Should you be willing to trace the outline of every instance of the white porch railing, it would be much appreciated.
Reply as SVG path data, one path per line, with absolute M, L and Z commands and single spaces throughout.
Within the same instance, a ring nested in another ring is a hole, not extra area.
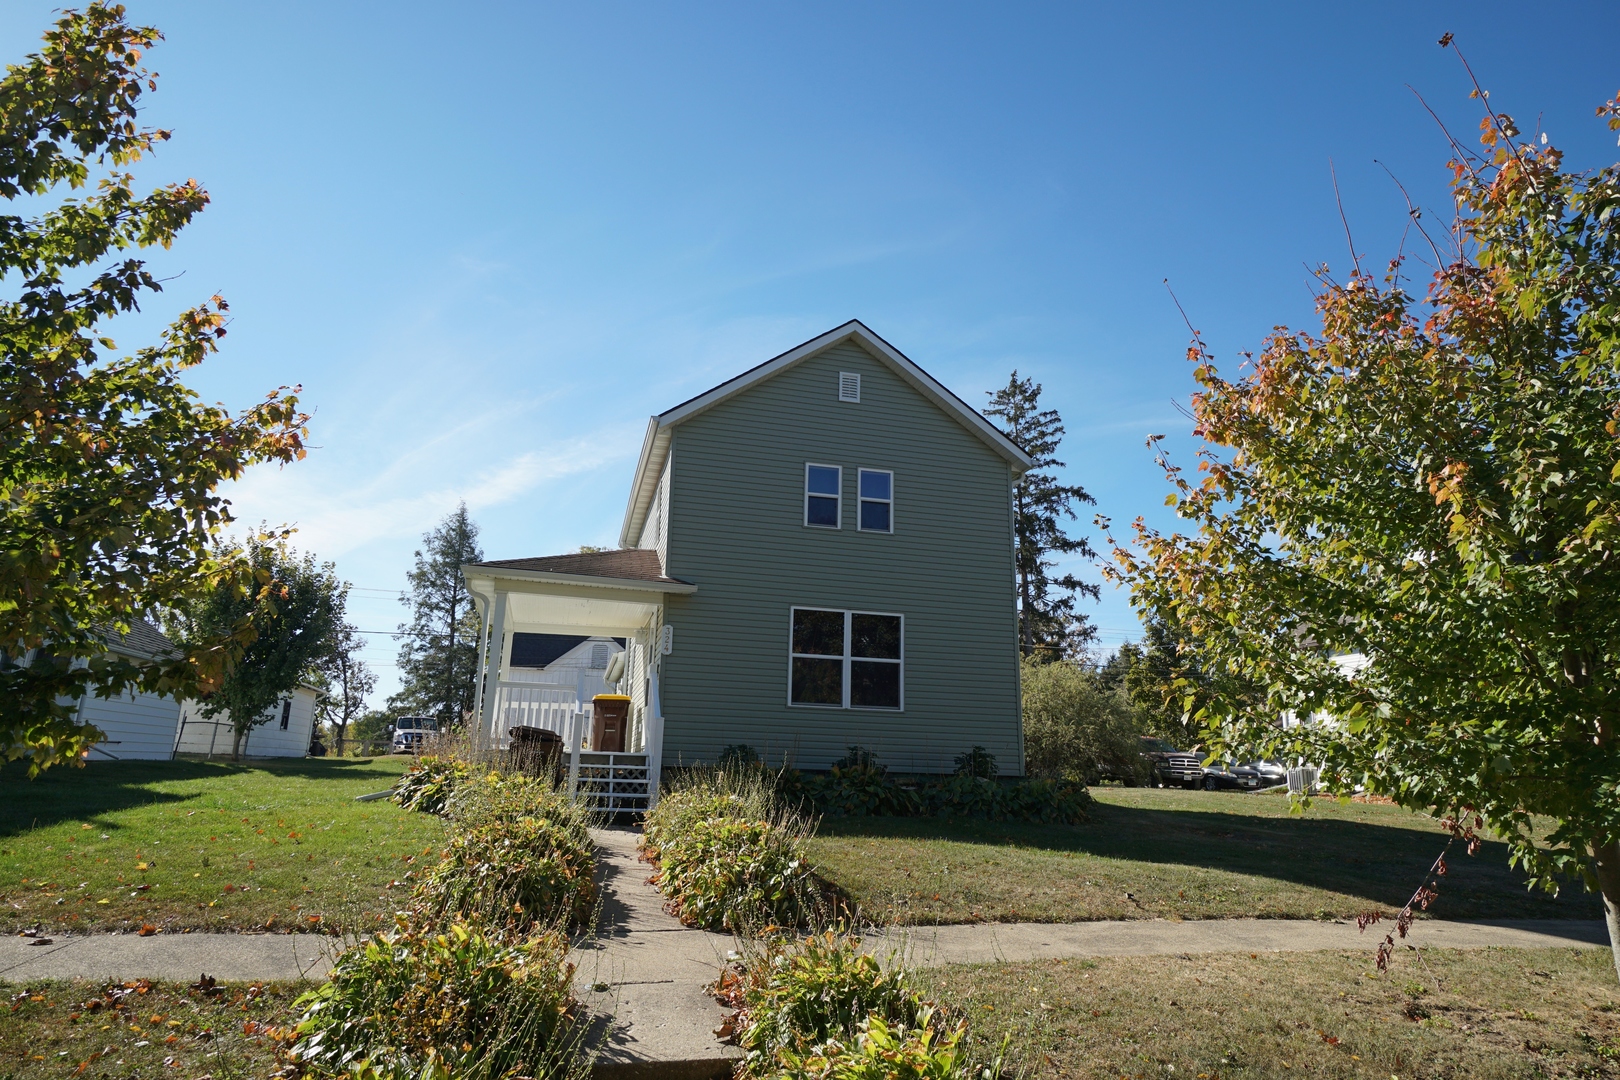
M 663 736 L 663 717 L 648 714 L 630 729 L 626 752 L 606 753 L 584 747 L 591 729 L 592 706 L 580 703 L 575 687 L 521 682 L 499 682 L 493 711 L 494 729 L 489 733 L 493 747 L 505 750 L 510 744 L 510 730 L 515 727 L 532 727 L 554 732 L 562 739 L 569 756 L 568 785 L 570 796 L 584 801 L 593 809 L 605 812 L 650 810 L 657 804 Z
M 577 713 L 589 716 L 589 705 L 581 706 L 575 687 L 501 681 L 498 685 L 494 713 L 494 730 L 490 732 L 494 745 L 503 749 L 509 744 L 509 729 L 521 726 L 542 729 L 558 734 L 571 749 L 578 740 L 573 734 L 573 719 Z

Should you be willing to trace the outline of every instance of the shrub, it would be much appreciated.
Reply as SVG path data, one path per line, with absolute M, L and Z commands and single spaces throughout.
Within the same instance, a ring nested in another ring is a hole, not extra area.
M 786 803 L 803 805 L 828 816 L 894 816 L 937 815 L 1076 824 L 1086 821 L 1093 800 L 1083 784 L 1065 779 L 1039 779 L 1005 782 L 994 780 L 995 758 L 979 746 L 957 757 L 958 772 L 946 777 L 920 777 L 904 782 L 888 774 L 869 752 L 853 746 L 850 753 L 822 776 L 804 776 L 790 769 L 775 774 L 775 788 Z
M 1139 754 L 1137 718 L 1123 690 L 1109 691 L 1090 673 L 1067 661 L 1040 663 L 1025 660 L 1022 669 L 1023 707 L 1026 765 L 1030 774 L 1050 778 L 1061 778 L 1086 783 L 1105 778 L 1121 779 L 1129 783 L 1145 782 L 1148 767 Z
M 864 757 L 847 758 L 833 765 L 827 774 L 803 778 L 801 787 L 805 798 L 820 812 L 836 816 L 911 816 L 922 811 L 923 805 L 914 790 L 903 786 L 887 775 L 886 770 L 867 753 Z
M 895 963 L 886 968 L 877 958 L 861 950 L 859 939 L 827 933 L 764 946 L 748 961 L 734 999 L 739 1007 L 738 1041 L 745 1053 L 742 1071 L 747 1076 L 785 1080 L 923 1080 L 962 1080 L 982 1073 L 993 1078 L 1001 1073 L 999 1056 L 987 1072 L 975 1069 L 960 1049 L 968 1029 L 965 1021 L 947 1027 L 942 1013 L 908 986 L 906 971 Z
M 585 921 L 596 905 L 595 849 L 588 832 L 586 811 L 546 778 L 491 772 L 462 784 L 450 800 L 447 811 L 457 820 L 445 856 L 418 888 L 417 900 L 425 914 L 438 919 L 477 917 L 486 922 L 522 928 Z
M 993 1080 L 1001 1075 L 1005 1044 L 992 1063 L 979 1067 L 964 1055 L 961 1045 L 968 1031 L 965 1019 L 945 1031 L 933 1026 L 933 1009 L 923 1008 L 915 1025 L 890 1024 L 875 1014 L 862 1022 L 852 1044 L 834 1040 L 804 1056 L 785 1053 L 770 1074 L 780 1080 L 915 1080 Z
M 395 786 L 391 799 L 406 809 L 435 814 L 445 813 L 447 804 L 457 789 L 473 775 L 473 768 L 466 762 L 450 756 L 426 755 L 417 758 Z
M 1005 801 L 999 816 L 1012 820 L 1069 824 L 1079 824 L 1088 820 L 1090 808 L 1095 801 L 1084 785 L 1070 780 L 1032 779 L 1004 786 L 1002 790 Z
M 717 760 L 718 767 L 723 770 L 742 769 L 753 767 L 760 764 L 760 757 L 751 745 L 744 744 L 730 744 L 722 749 Z
M 989 780 L 995 779 L 999 771 L 996 758 L 983 746 L 975 745 L 967 752 L 955 758 L 956 774 Z
M 779 805 L 769 784 L 757 773 L 717 771 L 695 774 L 681 787 L 664 795 L 645 821 L 643 848 L 658 864 L 656 880 L 678 918 L 687 924 L 714 929 L 743 930 L 768 925 L 797 925 L 812 909 L 818 890 L 803 846 L 809 824 Z
M 739 1042 L 752 1065 L 776 1060 L 783 1051 L 801 1053 L 832 1038 L 852 1034 L 861 1020 L 873 1014 L 901 1022 L 915 1022 L 921 1002 L 907 986 L 905 973 L 899 968 L 886 971 L 876 957 L 860 950 L 860 940 L 828 932 L 766 947 L 747 966 L 741 1003 L 744 1022 L 739 1029 Z
M 459 1080 L 483 1080 L 516 1075 L 547 1076 L 566 1068 L 576 1036 L 571 988 L 574 966 L 567 962 L 568 942 L 559 931 L 507 943 L 474 925 L 454 923 L 441 933 L 411 927 L 403 918 L 394 932 L 381 934 L 341 954 L 326 984 L 298 999 L 303 1015 L 295 1030 L 294 1057 L 314 1076 L 374 1077 L 378 1080 L 415 1080 L 423 1076 L 452 1076 Z

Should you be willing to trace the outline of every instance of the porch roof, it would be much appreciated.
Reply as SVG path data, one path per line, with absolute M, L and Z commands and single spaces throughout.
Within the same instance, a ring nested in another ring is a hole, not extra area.
M 606 636 L 622 636 L 646 626 L 657 613 L 668 593 L 693 594 L 697 585 L 664 576 L 656 550 L 622 549 L 611 551 L 492 561 L 463 565 L 462 572 L 485 618 L 490 618 L 497 593 L 505 593 L 504 630 Z

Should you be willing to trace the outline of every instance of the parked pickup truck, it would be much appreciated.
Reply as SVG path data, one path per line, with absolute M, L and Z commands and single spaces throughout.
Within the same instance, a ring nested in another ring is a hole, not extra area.
M 392 745 L 394 753 L 417 753 L 429 736 L 437 733 L 438 729 L 437 719 L 432 717 L 408 717 L 400 717 L 394 726 Z
M 1202 755 L 1179 750 L 1165 740 L 1144 736 L 1141 740 L 1141 753 L 1150 763 L 1153 773 L 1153 782 L 1159 786 L 1179 785 L 1186 787 L 1198 787 L 1203 779 Z

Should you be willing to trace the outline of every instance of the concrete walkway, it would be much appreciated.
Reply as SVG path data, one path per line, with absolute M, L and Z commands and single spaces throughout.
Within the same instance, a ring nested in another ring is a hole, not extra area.
M 601 1050 L 594 1069 L 596 1077 L 654 1077 L 682 1080 L 729 1076 L 740 1049 L 720 1043 L 713 1034 L 727 1013 L 707 992 L 736 942 L 729 936 L 688 929 L 663 909 L 663 897 L 647 881 L 652 869 L 637 859 L 638 832 L 626 829 L 592 830 L 600 851 L 603 906 L 596 939 L 575 950 L 576 994 L 600 1017 Z

